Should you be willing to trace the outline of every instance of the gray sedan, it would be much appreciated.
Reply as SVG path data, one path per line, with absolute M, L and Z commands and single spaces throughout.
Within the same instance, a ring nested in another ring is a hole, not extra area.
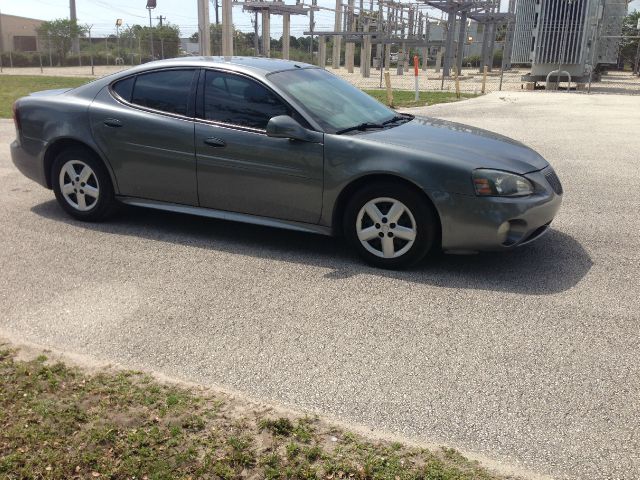
M 107 218 L 119 203 L 330 235 L 342 235 L 367 262 L 383 268 L 398 268 L 416 263 L 435 249 L 456 252 L 509 249 L 529 243 L 545 233 L 561 204 L 561 182 L 545 159 L 521 143 L 490 132 L 453 123 L 395 112 L 331 73 L 311 65 L 274 59 L 235 57 L 228 59 L 207 57 L 153 62 L 109 76 L 72 90 L 40 92 L 20 99 L 13 106 L 17 137 L 11 146 L 12 160 L 23 174 L 53 191 L 62 208 L 78 220 L 97 221 Z

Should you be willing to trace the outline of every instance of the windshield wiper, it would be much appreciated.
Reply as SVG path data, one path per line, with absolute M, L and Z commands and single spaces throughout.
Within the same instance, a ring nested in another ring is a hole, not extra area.
M 415 118 L 411 115 L 405 114 L 401 114 L 403 115 L 396 115 L 390 119 L 382 123 L 384 125 L 400 121 L 401 120 L 409 121 Z
M 380 129 L 384 128 L 384 124 L 379 124 L 367 122 L 351 127 L 346 128 L 336 131 L 335 134 L 342 134 L 351 131 L 359 130 L 363 131 L 367 129 L 375 128 Z

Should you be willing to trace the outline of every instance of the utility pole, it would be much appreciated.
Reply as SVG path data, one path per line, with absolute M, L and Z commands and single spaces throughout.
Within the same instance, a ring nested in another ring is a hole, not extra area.
M 309 13 L 310 23 L 310 30 L 311 34 L 310 39 L 310 63 L 313 63 L 313 34 L 315 26 L 314 14 L 315 8 L 314 8 L 317 4 L 317 0 L 312 0 L 312 7 Z
M 134 48 L 133 41 L 134 36 L 130 34 L 129 39 L 130 57 L 131 64 L 132 66 L 134 65 L 133 61 L 134 57 L 133 48 Z M 128 23 L 126 25 L 127 30 L 131 32 L 130 27 Z
M 119 30 L 122 25 L 123 21 L 123 19 L 118 18 L 120 19 L 116 19 L 116 23 L 115 24 L 116 28 L 117 40 L 117 49 L 116 64 L 117 64 L 120 58 L 120 30 Z
M 461 75 L 463 63 L 464 51 L 464 46 L 466 37 L 467 17 L 467 11 L 461 11 L 460 15 L 460 19 L 458 35 L 458 39 L 456 53 L 456 62 L 455 66 L 458 77 Z
M 487 54 L 489 39 L 489 23 L 483 23 L 482 45 L 481 48 L 481 61 L 479 67 L 479 72 L 483 72 L 486 65 L 488 68 L 487 61 Z
M 638 38 L 638 43 L 635 60 L 634 65 L 633 73 L 636 75 L 640 75 L 640 38 Z M 636 29 L 637 31 L 637 35 L 640 36 L 640 19 L 639 17 Z
M 384 38 L 387 39 L 391 38 L 394 34 L 394 20 L 395 22 L 394 13 L 395 11 L 389 3 L 387 6 L 387 18 L 386 27 L 384 35 Z M 383 54 L 384 58 L 383 65 L 387 71 L 388 69 L 389 71 L 390 63 L 391 44 L 383 44 Z M 382 82 L 383 74 L 381 69 L 381 79 L 380 88 L 382 88 Z
M 4 52 L 4 40 L 2 32 L 2 14 L 0 10 L 0 53 Z
M 443 77 L 451 75 L 451 69 L 454 57 L 454 41 L 456 22 L 457 11 L 455 6 L 448 11 L 448 19 L 446 25 L 446 37 L 444 51 L 444 59 L 442 69 Z
M 402 41 L 400 47 L 397 58 L 397 67 L 396 69 L 397 75 L 403 75 L 404 71 L 404 63 L 406 52 L 406 42 Z M 400 6 L 399 9 L 400 32 L 401 40 L 405 40 L 405 34 L 404 11 L 404 7 Z
M 254 13 L 254 17 L 252 20 L 253 25 L 254 29 L 254 46 L 255 54 L 257 57 L 260 53 L 259 44 L 259 34 L 258 17 L 258 13 L 257 9 Z
M 367 35 L 364 35 L 361 45 L 360 64 L 360 70 L 362 78 L 369 78 L 370 76 L 371 55 L 372 51 L 371 44 L 371 36 Z M 364 17 L 363 22 L 363 32 L 368 33 L 370 29 L 370 24 L 371 18 Z
M 198 0 L 198 21 L 199 43 L 199 54 L 203 56 L 211 56 L 210 32 L 209 23 L 210 25 L 209 8 L 208 0 Z
M 163 26 L 163 20 L 167 20 L 165 19 L 168 17 L 164 16 L 161 15 L 155 18 L 159 21 L 159 27 L 162 28 Z
M 70 18 L 71 22 L 77 24 L 76 4 L 74 0 L 70 0 Z M 73 53 L 79 54 L 80 50 L 79 43 L 79 39 L 77 35 L 74 35 L 72 39 L 72 49 Z
M 92 41 L 91 31 L 93 27 L 93 25 L 88 25 L 87 23 L 86 28 L 87 32 L 88 30 L 89 48 L 91 67 L 91 75 L 93 76 L 95 75 L 94 68 L 93 48 Z
M 428 61 L 430 50 L 429 46 L 430 36 L 430 25 L 429 16 L 427 12 L 425 15 L 424 38 L 425 46 L 423 50 L 424 62 L 423 60 L 422 70 L 426 72 L 427 70 Z
M 216 25 L 219 25 L 219 4 L 218 0 L 214 0 L 215 16 L 215 21 Z
M 319 43 L 318 52 L 318 65 L 319 67 L 324 69 L 326 66 L 326 36 L 322 35 L 318 35 L 318 45 Z
M 379 41 L 383 39 L 384 23 L 383 5 L 382 0 L 378 0 L 378 16 L 376 20 L 376 26 L 377 38 Z M 384 64 L 383 52 L 384 48 L 384 44 L 379 42 L 376 46 L 376 55 L 378 62 L 378 69 L 382 72 Z
M 283 26 L 282 49 L 282 58 L 285 60 L 289 60 L 290 42 L 290 13 L 285 13 L 281 16 L 283 16 Z
M 355 43 L 351 41 L 346 41 L 345 46 L 345 65 L 349 73 L 353 73 L 354 69 L 354 65 Z M 348 4 L 345 17 L 346 26 L 345 31 L 352 31 L 356 30 L 354 10 L 355 4 L 354 0 L 348 0 Z M 362 51 L 361 54 L 362 57 Z
M 261 10 L 262 18 L 262 54 L 266 57 L 271 57 L 270 46 L 270 13 L 268 9 Z
M 332 68 L 337 69 L 340 67 L 341 43 L 342 38 L 341 35 L 335 35 L 333 39 Z M 334 31 L 339 33 L 342 29 L 342 7 L 341 0 L 336 0 Z
M 4 72 L 3 71 L 2 53 L 4 52 L 4 45 L 2 33 L 2 14 L 0 10 L 0 73 Z
M 234 32 L 233 30 L 232 7 L 232 0 L 222 0 L 222 53 L 224 57 L 232 57 L 234 49 L 233 36 Z M 208 18 L 208 5 L 207 7 L 207 20 Z
M 511 70 L 511 58 L 513 47 L 515 32 L 515 21 L 511 18 L 507 23 L 507 30 L 506 35 L 504 40 L 505 44 L 503 55 L 504 59 L 504 66 L 503 70 Z M 509 0 L 508 13 L 515 14 L 516 0 Z
M 156 8 L 156 0 L 147 0 L 147 4 L 146 8 L 148 9 L 149 15 L 150 40 L 150 45 L 151 61 L 155 60 L 154 48 L 153 35 L 152 14 L 151 11 Z
M 282 58 L 285 60 L 289 60 L 289 43 L 291 40 L 291 16 L 287 13 L 282 13 Z

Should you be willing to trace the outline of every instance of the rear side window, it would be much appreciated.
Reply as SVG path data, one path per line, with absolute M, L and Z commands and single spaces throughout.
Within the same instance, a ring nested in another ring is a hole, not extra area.
M 188 109 L 188 103 L 191 92 L 192 81 L 195 70 L 168 70 L 138 75 L 133 90 L 131 101 L 134 104 L 165 112 L 183 115 L 187 115 Z
M 272 117 L 291 114 L 290 109 L 273 93 L 261 84 L 245 77 L 224 72 L 206 71 L 204 90 L 204 111 L 205 119 L 219 122 L 264 130 Z
M 115 83 L 112 87 L 115 92 L 123 99 L 129 102 L 131 101 L 131 97 L 135 80 L 134 76 L 121 80 Z

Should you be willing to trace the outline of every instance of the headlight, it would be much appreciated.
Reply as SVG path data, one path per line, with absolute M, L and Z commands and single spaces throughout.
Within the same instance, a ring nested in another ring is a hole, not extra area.
M 473 172 L 472 176 L 476 194 L 479 196 L 508 196 L 512 197 L 529 195 L 534 192 L 534 188 L 531 182 L 523 176 L 502 171 L 485 169 L 478 169 Z

